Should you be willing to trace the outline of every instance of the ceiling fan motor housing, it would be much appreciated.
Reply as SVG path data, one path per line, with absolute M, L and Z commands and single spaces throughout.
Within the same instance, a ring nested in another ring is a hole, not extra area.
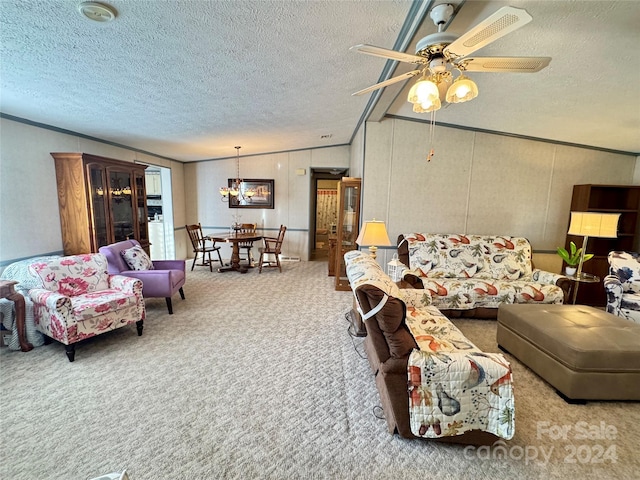
M 430 13 L 430 17 L 433 21 L 436 26 L 442 25 L 447 23 L 450 19 L 454 12 L 453 6 L 449 4 L 440 4 L 433 7 Z
M 417 55 L 429 58 L 435 55 L 441 55 L 445 47 L 446 47 L 458 38 L 458 35 L 441 32 L 428 35 L 419 40 L 416 46 L 416 55 Z

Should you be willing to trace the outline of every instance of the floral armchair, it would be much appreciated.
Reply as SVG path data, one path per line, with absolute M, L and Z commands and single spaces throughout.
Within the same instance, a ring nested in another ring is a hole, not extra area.
M 607 297 L 607 312 L 627 319 L 640 324 L 640 253 L 634 252 L 613 251 L 608 254 L 609 270 L 609 275 L 604 278 L 604 286 Z
M 29 269 L 41 278 L 43 287 L 31 289 L 28 294 L 34 305 L 34 313 L 36 329 L 45 335 L 47 339 L 52 338 L 64 344 L 69 361 L 73 362 L 75 355 L 75 344 L 80 341 L 136 322 L 138 335 L 142 335 L 145 306 L 142 294 L 142 284 L 140 280 L 120 275 L 110 275 L 107 271 L 107 261 L 104 255 L 97 253 L 62 257 L 49 261 L 32 263 Z

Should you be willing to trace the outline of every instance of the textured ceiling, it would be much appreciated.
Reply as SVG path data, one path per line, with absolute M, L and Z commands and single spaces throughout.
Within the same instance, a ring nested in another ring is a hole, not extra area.
M 351 93 L 378 82 L 386 60 L 350 52 L 349 47 L 362 42 L 393 49 L 413 2 L 404 0 L 364 1 L 187 1 L 108 0 L 119 14 L 112 23 L 90 22 L 77 12 L 78 1 L 0 0 L 0 111 L 5 114 L 61 128 L 184 161 L 235 156 L 234 145 L 242 145 L 244 155 L 349 143 L 370 96 L 352 97 Z M 473 74 L 481 95 L 473 101 L 439 110 L 436 121 L 631 152 L 640 152 L 640 3 L 636 1 L 511 1 L 510 5 L 525 8 L 535 18 L 530 24 L 477 52 L 478 56 L 552 56 L 551 66 L 536 74 Z M 507 3 L 465 1 L 447 31 L 461 34 Z M 414 116 L 401 96 L 394 101 L 403 84 L 385 90 L 376 109 L 403 116 Z M 436 31 L 428 17 L 417 37 Z

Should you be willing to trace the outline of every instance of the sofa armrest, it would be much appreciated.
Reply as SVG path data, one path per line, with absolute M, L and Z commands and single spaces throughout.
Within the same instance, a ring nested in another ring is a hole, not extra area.
M 558 285 L 558 281 L 563 279 L 567 279 L 567 277 L 563 275 L 550 272 L 535 268 L 532 273 L 532 279 L 536 282 L 542 284 L 553 284 Z
M 617 276 L 613 275 L 608 275 L 604 278 L 603 283 L 607 299 L 607 304 L 606 311 L 609 313 L 619 316 L 622 296 L 624 290 L 622 284 Z
M 139 279 L 123 275 L 109 275 L 109 284 L 110 288 L 133 294 L 142 297 L 142 288 L 143 284 L 141 280 Z M 134 272 L 140 272 L 139 270 Z
M 541 284 L 554 285 L 558 286 L 563 290 L 564 296 L 564 302 L 567 303 L 569 295 L 570 289 L 571 291 L 573 281 L 567 277 L 563 275 L 550 272 L 538 269 L 534 269 L 532 273 L 532 279 L 536 282 Z
M 412 288 L 419 289 L 423 289 L 424 287 L 423 283 L 418 272 L 414 270 L 404 270 L 402 281 L 406 284 L 412 285 Z
M 44 289 L 35 288 L 29 291 L 29 296 L 34 304 L 43 305 L 49 310 L 53 312 L 57 312 L 66 316 L 69 312 L 71 308 L 71 299 L 68 297 L 59 293 Z
M 402 298 L 406 305 L 412 307 L 419 308 L 432 305 L 432 298 L 431 293 L 427 290 L 419 288 L 410 288 L 401 290 Z
M 178 270 L 185 271 L 185 260 L 156 260 L 152 262 L 155 269 L 160 270 Z

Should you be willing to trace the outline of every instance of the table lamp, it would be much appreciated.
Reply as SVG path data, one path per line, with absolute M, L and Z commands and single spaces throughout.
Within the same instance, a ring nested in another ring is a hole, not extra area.
M 355 242 L 360 246 L 368 246 L 372 257 L 375 259 L 377 256 L 377 246 L 390 246 L 391 244 L 386 229 L 385 223 L 382 221 L 376 221 L 375 218 L 371 221 L 366 221 L 363 226 Z
M 582 268 L 588 240 L 589 236 L 601 238 L 617 238 L 617 226 L 620 215 L 619 213 L 576 212 L 571 212 L 571 217 L 568 235 L 575 235 L 584 237 L 580 259 L 576 275 L 579 279 L 582 273 Z

